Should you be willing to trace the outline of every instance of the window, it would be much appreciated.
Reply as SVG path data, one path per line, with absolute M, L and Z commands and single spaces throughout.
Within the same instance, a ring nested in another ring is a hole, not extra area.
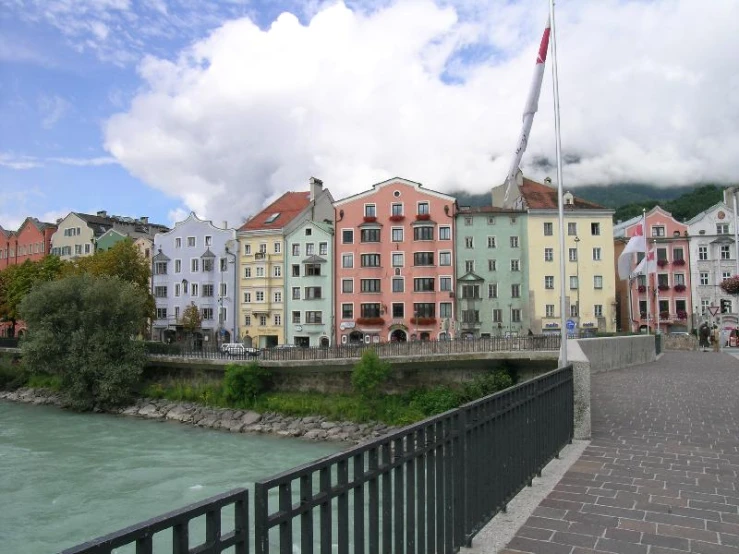
M 349 304 L 342 304 L 342 319 L 353 319 L 353 304 L 347 303 Z
M 451 240 L 451 227 L 447 226 L 443 226 L 439 227 L 439 240 Z
M 273 252 L 276 254 L 280 254 L 281 252 L 281 242 L 274 242 L 273 247 Z
M 179 238 L 175 238 L 175 248 L 181 248 L 182 246 L 182 238 L 178 237 Z
M 440 284 L 440 291 L 451 291 L 452 289 L 452 278 L 450 277 L 441 277 L 439 278 Z
M 305 315 L 307 320 L 305 320 L 306 324 L 322 324 L 322 311 L 306 311 Z
M 292 314 L 292 323 L 295 324 L 300 324 L 301 322 L 301 312 L 299 311 L 293 311 Z
M 292 264 L 291 267 L 291 276 L 294 277 L 299 277 L 300 275 L 300 265 L 298 264 Z
M 403 228 L 393 228 L 391 231 L 391 238 L 392 242 L 402 242 L 403 240 Z
M 207 307 L 203 307 L 205 308 L 201 308 L 201 313 L 203 321 L 204 320 L 209 320 L 207 321 L 213 320 L 213 308 Z
M 256 270 L 256 277 L 264 277 L 264 267 L 257 267 Z
M 543 227 L 544 235 L 547 236 L 552 236 L 553 234 L 553 223 L 551 222 L 545 222 L 543 223 Z
M 313 264 L 307 263 L 309 264 L 305 264 L 305 275 L 308 276 L 320 276 L 321 274 L 321 264 Z
M 245 267 L 244 270 L 244 278 L 251 278 L 252 272 L 250 267 Z
M 677 248 L 673 248 L 673 260 L 675 261 L 680 260 L 684 260 L 684 253 L 683 248 L 679 248 L 675 247 Z
M 475 264 L 474 260 L 466 260 L 465 263 L 465 272 L 470 273 L 474 272 L 475 268 Z
M 202 296 L 205 297 L 213 297 L 214 293 L 214 288 L 213 284 L 204 284 L 202 287 Z
M 418 226 L 414 228 L 414 240 L 418 241 L 425 240 L 434 240 L 434 231 L 433 227 L 429 226 Z
M 353 280 L 351 279 L 342 279 L 342 293 L 345 293 L 350 294 L 354 292 L 353 284 Z
M 479 310 L 462 310 L 462 321 L 465 323 L 470 323 L 472 324 L 480 322 L 479 314 Z
M 594 316 L 597 317 L 603 317 L 603 306 L 599 304 L 595 304 L 597 305 L 594 305 Z
M 488 298 L 492 299 L 497 298 L 498 298 L 498 284 L 496 283 L 490 283 L 492 284 L 488 284 Z
M 464 217 L 464 225 L 467 226 L 472 226 L 473 222 L 473 218 L 471 217 Z
M 435 304 L 431 303 L 414 303 L 414 313 L 416 317 L 435 317 Z
M 496 271 L 497 269 L 497 260 L 493 259 L 489 259 L 488 262 L 488 271 Z
M 710 305 L 710 300 L 702 299 L 701 302 L 701 313 L 702 315 L 706 315 L 708 313 L 708 309 Z
M 599 275 L 595 275 L 594 278 L 594 289 L 602 289 L 603 287 L 603 277 Z
M 492 312 L 493 322 L 496 323 L 501 323 L 502 321 L 502 309 L 493 309 Z
M 730 300 L 725 299 L 721 299 L 720 304 L 720 313 L 724 314 L 731 313 L 732 313 L 732 301 Z
M 516 308 L 512 308 L 514 309 L 511 309 L 511 321 L 515 323 L 520 323 L 521 321 L 521 310 Z
M 343 254 L 342 257 L 342 268 L 353 268 L 353 254 L 349 253 L 347 254 Z
M 520 285 L 518 284 L 514 284 L 512 285 L 511 286 L 511 297 L 514 298 L 520 298 Z
M 362 229 L 360 232 L 360 242 L 364 243 L 373 242 L 373 243 L 380 242 L 380 229 Z
M 720 223 L 716 226 L 717 230 L 717 234 L 728 234 L 729 232 L 729 224 L 727 223 Z
M 545 307 L 545 317 L 549 318 L 553 318 L 554 317 L 555 309 L 555 305 L 553 304 L 547 304 Z
M 262 327 L 266 326 L 267 322 L 267 316 L 265 315 L 260 315 L 259 318 L 259 326 L 263 326 Z
M 731 272 L 727 271 L 723 271 L 725 272 L 722 272 L 722 281 L 724 281 L 730 278 L 731 276 Z
M 244 254 L 247 255 L 251 255 L 251 244 L 245 244 L 244 247 Z
M 273 301 L 276 303 L 281 303 L 282 301 L 282 292 L 280 291 L 275 291 L 273 294 Z
M 576 276 L 570 276 L 570 289 L 572 290 L 576 290 L 578 287 L 578 277 Z
M 652 229 L 652 236 L 655 237 L 664 237 L 665 235 L 665 227 L 663 226 L 653 226 Z
M 264 302 L 264 292 L 262 291 L 256 291 L 255 296 L 256 302 L 258 302 L 259 303 Z
M 312 229 L 310 228 L 305 228 L 304 234 L 306 235 L 304 236 L 311 236 L 312 234 Z
M 489 216 L 488 215 L 487 220 L 488 225 L 494 225 L 496 221 L 495 217 L 493 216 Z
M 282 266 L 280 265 L 276 265 L 274 266 L 273 267 L 273 277 L 277 277 L 277 278 L 281 277 L 281 272 Z
M 545 288 L 548 289 L 554 289 L 554 276 L 545 276 Z
M 709 285 L 709 273 L 707 272 L 700 272 L 700 285 Z
M 190 247 L 195 247 L 196 245 L 196 237 L 187 237 L 187 246 Z
M 402 267 L 404 264 L 404 254 L 402 253 L 393 253 L 392 256 L 392 266 L 395 267 Z
M 167 287 L 165 286 L 156 286 L 154 289 L 154 294 L 155 298 L 166 298 L 167 296 Z
M 517 236 L 511 236 L 510 239 L 510 247 L 513 248 L 518 248 L 519 246 L 519 237 Z
M 553 260 L 553 253 L 554 249 L 552 248 L 545 248 L 544 253 L 544 261 L 547 262 L 552 262 Z
M 591 235 L 595 236 L 599 236 L 600 234 L 600 223 L 596 222 L 591 222 Z
M 91 251 L 91 245 L 89 244 L 85 244 L 84 246 L 84 250 L 85 254 L 89 254 Z
M 363 303 L 360 307 L 361 318 L 380 317 L 380 303 Z
M 602 257 L 602 249 L 599 247 L 594 247 L 592 251 L 592 256 L 593 261 L 601 261 Z
M 376 217 L 376 205 L 372 204 L 368 204 L 364 206 L 364 213 L 365 217 Z
M 429 203 L 427 202 L 419 202 L 418 205 L 418 209 L 417 213 L 421 215 L 426 215 L 430 214 Z
M 75 246 L 74 244 L 75 255 L 81 255 L 82 253 L 82 245 L 76 244 Z M 20 248 L 18 254 L 21 255 L 22 248 Z
M 675 306 L 676 312 L 686 312 L 687 310 L 687 305 L 686 300 L 675 299 Z
M 392 306 L 392 317 L 395 318 L 404 318 L 404 304 L 402 303 L 393 303 Z
M 570 316 L 573 317 L 578 317 L 578 306 L 575 304 L 571 304 L 570 307 Z
M 414 278 L 414 292 L 434 292 L 435 288 L 435 278 Z
M 362 254 L 360 258 L 361 260 L 361 267 L 380 267 L 380 254 Z
M 467 249 L 471 249 L 474 248 L 474 242 L 473 237 L 465 237 L 465 246 Z
M 404 279 L 402 278 L 393 278 L 392 281 L 392 292 L 395 293 L 400 293 L 404 292 Z
M 353 241 L 354 233 L 352 229 L 344 229 L 346 230 L 342 230 L 342 243 L 345 244 L 353 244 L 354 240 Z
M 480 289 L 479 285 L 467 284 L 463 284 L 461 290 L 463 300 L 464 299 L 480 299 Z
M 451 266 L 451 258 L 452 260 L 451 252 L 440 252 L 439 255 L 439 265 L 442 266 Z
M 730 246 L 728 245 L 722 245 L 720 248 L 720 259 L 723 260 L 727 260 L 731 259 L 730 254 Z
M 319 245 L 319 255 L 323 256 L 327 256 L 328 243 L 326 242 L 320 242 Z
M 577 248 L 569 248 L 568 253 L 570 262 L 576 262 L 578 258 L 577 253 L 578 255 L 578 251 Z
M 182 269 L 182 261 L 178 259 L 176 260 L 175 261 L 175 273 L 181 273 Z
M 322 299 L 321 291 L 321 287 L 305 287 L 305 294 L 304 298 L 307 300 L 312 299 Z
M 452 318 L 452 303 L 448 302 L 441 302 L 439 306 L 439 316 L 442 318 Z
M 494 236 L 488 236 L 487 239 L 487 247 L 490 248 L 496 248 L 496 237 Z
M 414 252 L 414 266 L 434 266 L 434 252 Z
M 167 262 L 156 262 L 154 266 L 154 274 L 157 275 L 162 275 L 167 274 Z
M 191 286 L 191 293 L 190 291 L 191 296 L 196 297 L 199 295 L 199 285 L 196 283 L 192 283 Z
M 175 307 L 174 310 L 174 314 L 175 318 L 179 320 L 180 316 L 180 307 Z
M 213 259 L 211 258 L 206 258 L 202 259 L 202 271 L 205 272 L 211 272 L 213 269 Z
M 577 224 L 573 222 L 571 222 L 567 224 L 568 236 L 576 236 L 577 234 Z
M 708 247 L 706 246 L 699 246 L 698 252 L 699 256 L 699 260 L 704 261 L 708 260 Z
M 267 244 L 265 243 L 260 243 L 259 248 L 259 253 L 264 254 L 266 254 L 267 250 Z
M 381 279 L 360 279 L 360 289 L 362 293 L 377 293 L 381 292 Z
M 520 261 L 518 260 L 512 260 L 511 259 L 510 264 L 511 271 L 520 271 Z
M 199 259 L 195 258 L 196 259 L 191 259 L 191 272 L 198 272 L 199 270 Z
M 667 249 L 665 248 L 657 248 L 657 260 L 663 260 L 667 261 Z
M 301 297 L 300 292 L 300 288 L 298 287 L 292 287 L 292 299 L 295 300 L 300 300 Z
M 244 292 L 244 303 L 251 303 L 251 293 L 249 292 Z
M 156 318 L 159 319 L 167 319 L 167 309 L 166 307 L 164 308 L 157 308 L 156 313 Z
M 393 203 L 391 206 L 391 215 L 394 216 L 402 216 L 403 214 L 403 205 L 399 203 Z
M 301 248 L 300 249 L 300 244 L 296 243 L 295 243 L 293 244 L 292 245 L 292 255 L 295 256 L 300 256 Z

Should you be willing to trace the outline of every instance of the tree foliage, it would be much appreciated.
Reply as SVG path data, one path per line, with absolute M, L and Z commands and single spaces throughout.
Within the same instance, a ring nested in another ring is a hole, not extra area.
M 95 277 L 88 275 L 74 275 L 35 287 L 20 304 L 20 314 L 26 322 L 29 332 L 23 344 L 23 362 L 30 372 L 56 374 L 61 377 L 62 392 L 66 394 L 71 406 L 77 409 L 86 410 L 97 406 L 105 408 L 123 404 L 132 397 L 134 386 L 141 375 L 146 358 L 143 343 L 132 340 L 146 316 L 146 294 L 136 285 L 114 277 Z
M 114 244 L 110 249 L 96 251 L 94 255 L 76 259 L 70 269 L 72 274 L 88 274 L 94 276 L 107 276 L 116 277 L 124 281 L 136 284 L 144 290 L 148 290 L 151 271 L 148 263 L 129 237 Z
M 387 362 L 382 361 L 373 349 L 369 349 L 364 352 L 361 359 L 355 366 L 352 373 L 351 380 L 354 389 L 362 396 L 366 398 L 375 398 L 379 395 L 381 387 L 388 379 L 392 371 L 391 365 Z
M 39 261 L 26 260 L 23 264 L 9 266 L 0 273 L 0 317 L 15 322 L 19 317 L 19 306 L 28 293 L 38 284 L 55 280 L 63 272 L 65 264 L 56 256 L 47 256 Z
M 190 334 L 194 333 L 196 330 L 200 329 L 202 322 L 202 318 L 199 308 L 193 303 L 192 303 L 184 309 L 181 318 L 181 323 L 184 330 Z

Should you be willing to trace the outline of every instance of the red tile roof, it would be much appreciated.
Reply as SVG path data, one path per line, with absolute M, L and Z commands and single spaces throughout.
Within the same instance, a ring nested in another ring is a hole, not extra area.
M 519 188 L 521 194 L 525 202 L 529 209 L 558 209 L 558 192 L 556 188 L 524 178 L 523 183 Z M 565 209 L 608 209 L 603 206 L 582 199 L 574 196 L 572 205 L 564 205 Z
M 310 203 L 310 192 L 287 192 L 279 198 L 254 216 L 238 229 L 239 231 L 281 229 L 301 213 Z M 268 223 L 268 220 L 275 214 L 280 214 L 277 218 Z

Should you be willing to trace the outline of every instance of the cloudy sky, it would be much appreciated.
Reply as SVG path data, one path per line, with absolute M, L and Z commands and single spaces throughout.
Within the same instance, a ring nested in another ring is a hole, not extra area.
M 236 225 L 286 190 L 306 190 L 309 176 L 319 176 L 337 199 L 398 175 L 437 190 L 483 192 L 503 181 L 520 129 L 521 116 L 549 3 L 545 0 L 220 0 L 0 0 L 0 226 L 13 229 L 28 215 L 51 221 L 73 210 L 139 216 L 170 224 L 192 209 L 205 218 Z M 739 42 L 739 0 L 560 0 L 556 7 L 565 185 L 649 182 L 666 186 L 706 181 L 731 184 L 739 174 L 739 74 L 736 59 Z M 522 166 L 533 179 L 553 175 L 554 143 L 551 66 L 547 66 L 539 109 Z

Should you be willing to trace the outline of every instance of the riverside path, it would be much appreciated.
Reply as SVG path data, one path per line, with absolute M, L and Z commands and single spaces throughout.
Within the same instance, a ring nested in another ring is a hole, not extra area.
M 582 554 L 597 552 L 632 554 L 677 554 L 684 552 L 711 554 L 739 554 L 739 360 L 727 353 L 667 352 L 657 362 L 592 375 L 592 442 L 518 531 L 503 553 Z

